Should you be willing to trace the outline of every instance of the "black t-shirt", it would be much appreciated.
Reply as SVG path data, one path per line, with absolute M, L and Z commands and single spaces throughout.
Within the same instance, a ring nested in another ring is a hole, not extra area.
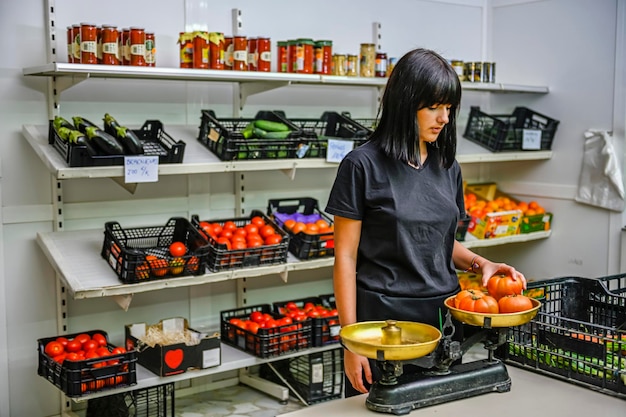
M 422 298 L 450 294 L 458 289 L 458 280 L 452 260 L 452 253 L 458 220 L 464 213 L 462 178 L 460 167 L 456 161 L 450 169 L 443 168 L 434 154 L 436 149 L 432 148 L 423 167 L 418 170 L 405 163 L 388 157 L 373 143 L 367 142 L 350 152 L 341 162 L 330 195 L 326 211 L 331 214 L 362 221 L 361 233 L 357 262 L 357 284 L 363 288 L 390 296 Z

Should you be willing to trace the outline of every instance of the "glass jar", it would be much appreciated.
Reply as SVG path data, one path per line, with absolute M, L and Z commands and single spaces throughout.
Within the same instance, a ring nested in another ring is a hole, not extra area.
M 313 74 L 314 40 L 306 38 L 302 38 L 297 40 L 296 47 L 296 72 L 298 73 Z
M 131 27 L 129 39 L 130 39 L 130 65 L 135 66 L 146 66 L 145 55 L 145 32 L 143 28 L 135 27 Z
M 120 40 L 122 60 L 122 65 L 130 65 L 130 29 L 124 28 L 121 32 Z
M 297 72 L 296 57 L 297 59 L 297 40 L 287 40 L 287 73 L 293 73 Z
M 76 24 L 72 26 L 73 40 L 72 50 L 73 58 L 73 62 L 75 63 L 79 63 L 81 62 L 80 39 L 80 24 Z
M 156 51 L 155 34 L 151 32 L 146 32 L 145 37 L 145 56 L 146 66 L 153 67 L 156 65 Z
M 387 54 L 383 52 L 378 52 L 376 53 L 375 64 L 375 77 L 383 78 L 387 76 Z
M 257 37 L 257 54 L 256 52 L 257 59 L 257 71 L 262 72 L 271 72 L 271 43 L 270 38 L 266 37 Z
M 277 41 L 277 62 L 276 60 L 277 67 L 277 72 L 287 73 L 288 66 L 288 45 L 287 41 Z
M 193 68 L 200 69 L 209 69 L 209 37 L 208 32 L 200 31 L 195 31 L 193 39 Z
M 257 71 L 257 44 L 258 38 L 248 38 L 247 43 L 247 71 Z
M 193 34 L 188 32 L 180 32 L 179 34 L 180 56 L 180 68 L 193 68 Z
M 345 76 L 347 68 L 346 55 L 340 54 L 335 54 L 334 56 L 333 54 L 332 74 L 334 75 L 341 76 Z
M 459 77 L 460 81 L 465 81 L 464 66 L 464 62 L 460 60 L 452 60 L 451 63 L 452 68 L 453 68 Z
M 97 64 L 97 30 L 95 25 L 87 23 L 81 23 L 80 30 L 80 64 Z
M 231 37 L 225 37 L 224 40 L 224 68 L 227 70 L 232 70 L 233 68 L 233 38 Z
M 66 29 L 66 33 L 67 37 L 66 41 L 67 47 L 67 57 L 68 63 L 73 63 L 74 61 L 73 47 L 74 37 L 74 31 L 73 26 L 67 26 Z
M 118 39 L 119 37 L 118 31 L 116 27 L 111 25 L 102 25 L 102 64 L 107 65 L 119 65 Z
M 332 60 L 332 41 L 328 40 L 321 40 L 315 42 L 314 49 L 314 54 L 315 58 L 314 63 L 314 73 L 319 74 L 331 74 Z
M 375 77 L 375 61 L 376 59 L 375 44 L 365 43 L 361 45 L 360 50 L 359 73 L 360 77 Z
M 223 70 L 225 65 L 224 64 L 224 57 L 225 53 L 224 48 L 224 34 L 221 32 L 210 32 L 209 35 L 209 68 L 217 70 Z
M 355 76 L 355 78 L 358 74 L 358 64 L 359 59 L 357 55 L 347 55 L 346 60 L 346 74 L 344 75 L 351 76 Z
M 233 36 L 233 65 L 232 69 L 238 71 L 247 71 L 247 38 L 244 36 Z

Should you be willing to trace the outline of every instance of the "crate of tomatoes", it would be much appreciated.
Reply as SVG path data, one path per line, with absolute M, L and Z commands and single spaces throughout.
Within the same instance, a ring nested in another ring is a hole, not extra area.
M 209 255 L 209 243 L 203 234 L 198 231 L 186 218 L 175 217 L 169 219 L 165 225 L 144 227 L 124 228 L 117 222 L 105 222 L 104 240 L 101 255 L 124 283 L 134 283 L 156 279 L 171 278 L 187 275 L 197 275 L 205 273 L 207 260 Z
M 338 317 L 338 313 L 335 307 L 330 305 L 321 297 L 310 297 L 299 299 L 273 303 L 273 308 L 275 313 L 288 317 L 295 321 L 310 320 L 312 324 L 312 347 L 318 347 L 339 342 L 339 336 L 340 326 Z
M 334 256 L 334 226 L 331 218 L 319 209 L 318 201 L 310 197 L 287 199 L 272 199 L 268 201 L 267 213 L 290 235 L 289 251 L 300 259 L 310 259 L 323 257 Z
M 192 224 L 208 239 L 210 248 L 207 263 L 208 269 L 214 272 L 233 269 L 286 263 L 289 243 L 289 235 L 282 230 L 278 225 L 262 212 L 254 209 L 248 217 L 235 218 L 216 220 L 200 220 L 198 215 L 192 215 Z
M 113 388 L 126 387 L 136 384 L 136 368 L 137 354 L 134 349 L 127 350 L 124 346 L 116 346 L 109 342 L 107 333 L 101 330 L 93 330 L 84 332 L 66 335 L 42 338 L 38 340 L 38 374 L 52 383 L 69 397 L 77 397 Z
M 221 334 L 220 332 L 221 341 L 261 358 L 270 358 L 312 347 L 312 323 L 303 316 L 301 320 L 293 319 L 288 316 L 276 313 L 269 304 L 258 305 L 228 310 L 220 312 Z

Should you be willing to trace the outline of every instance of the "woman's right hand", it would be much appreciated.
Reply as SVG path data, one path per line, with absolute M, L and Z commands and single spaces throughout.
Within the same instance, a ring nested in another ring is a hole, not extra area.
M 354 389 L 362 393 L 367 393 L 368 391 L 364 384 L 363 377 L 363 373 L 368 384 L 372 385 L 372 375 L 369 362 L 367 358 L 356 354 L 346 349 L 344 351 L 344 367 L 346 375 Z

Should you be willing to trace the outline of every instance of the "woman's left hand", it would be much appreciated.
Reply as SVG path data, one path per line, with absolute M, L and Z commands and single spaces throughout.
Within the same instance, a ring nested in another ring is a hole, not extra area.
M 487 287 L 488 282 L 491 277 L 495 275 L 507 275 L 511 276 L 515 280 L 521 280 L 523 284 L 523 289 L 527 289 L 527 282 L 525 277 L 522 273 L 518 271 L 513 267 L 504 263 L 495 263 L 490 261 L 486 261 L 481 265 L 482 279 L 482 283 L 484 287 Z

